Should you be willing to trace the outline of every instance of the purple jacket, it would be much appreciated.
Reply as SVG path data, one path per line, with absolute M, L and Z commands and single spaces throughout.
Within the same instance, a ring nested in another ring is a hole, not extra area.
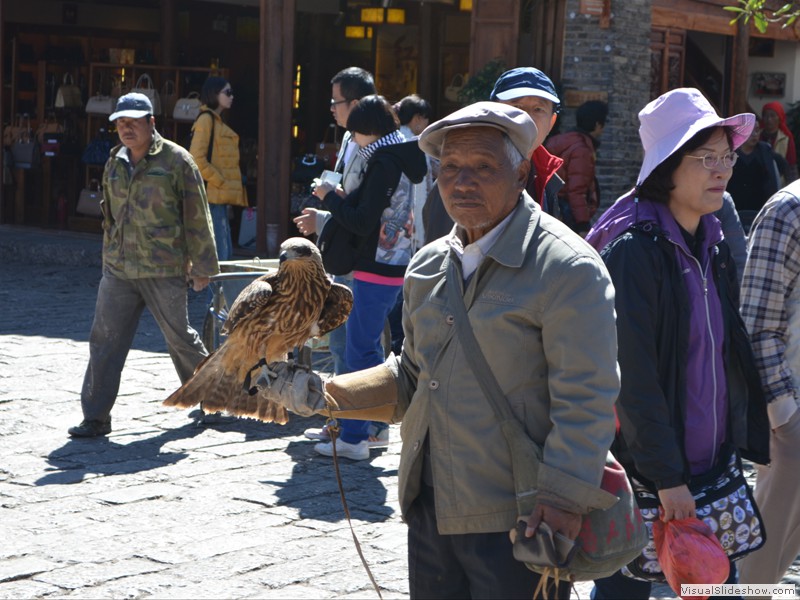
M 679 409 L 684 421 L 679 425 L 672 422 L 663 424 L 683 433 L 683 455 L 692 475 L 706 472 L 714 466 L 720 446 L 726 441 L 727 429 L 728 397 L 724 360 L 724 327 L 721 303 L 712 272 L 713 259 L 723 238 L 720 223 L 712 214 L 701 217 L 702 238 L 699 254 L 701 261 L 694 257 L 688 247 L 677 223 L 666 205 L 643 200 L 635 203 L 633 190 L 619 199 L 601 217 L 586 237 L 587 241 L 599 251 L 635 225 L 653 235 L 654 240 L 661 238 L 673 246 L 674 254 L 688 299 L 688 309 L 679 313 L 678 319 L 688 319 L 688 345 L 683 365 L 685 373 L 683 396 L 686 400 Z M 621 294 L 639 288 L 643 283 L 652 287 L 652 283 L 629 276 L 621 280 L 615 279 L 613 269 L 609 267 L 615 286 Z M 658 340 L 653 339 L 651 348 L 637 348 L 637 363 L 649 356 L 658 361 L 658 352 L 665 350 Z M 665 404 L 664 414 L 673 415 L 669 408 L 681 403 L 675 398 L 667 398 L 668 390 L 662 390 L 662 398 Z M 623 381 L 627 377 L 621 351 L 620 365 Z M 619 404 L 638 399 L 625 399 L 624 384 Z M 627 317 L 618 309 L 618 322 Z M 620 347 L 627 337 L 620 335 Z M 646 314 L 648 307 L 642 307 L 642 313 Z

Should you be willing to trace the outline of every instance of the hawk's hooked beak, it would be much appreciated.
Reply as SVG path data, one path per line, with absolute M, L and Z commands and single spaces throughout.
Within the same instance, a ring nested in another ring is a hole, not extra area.
M 288 255 L 286 251 L 284 251 L 280 253 L 279 258 L 279 263 L 283 263 L 284 262 L 288 259 Z

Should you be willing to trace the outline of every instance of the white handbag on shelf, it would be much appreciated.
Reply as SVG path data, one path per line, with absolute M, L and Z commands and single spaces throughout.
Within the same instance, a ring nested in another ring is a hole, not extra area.
M 104 95 L 96 95 L 89 98 L 86 105 L 85 112 L 89 114 L 95 114 L 108 115 L 113 114 L 116 103 L 116 98 Z
M 191 92 L 187 97 L 180 98 L 176 101 L 173 113 L 173 119 L 181 121 L 189 121 L 194 122 L 198 115 L 199 115 L 201 104 L 199 93 L 195 92 Z
M 148 73 L 143 73 L 138 79 L 134 87 L 131 91 L 134 92 L 146 95 L 150 100 L 153 107 L 153 115 L 161 115 L 161 102 L 159 93 L 155 88 L 152 80 Z

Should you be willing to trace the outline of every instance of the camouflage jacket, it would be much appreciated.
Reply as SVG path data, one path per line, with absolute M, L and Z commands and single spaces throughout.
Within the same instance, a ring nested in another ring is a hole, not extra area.
M 102 210 L 104 235 L 103 254 L 104 269 L 123 279 L 182 276 L 206 277 L 219 272 L 212 225 L 203 180 L 191 156 L 185 149 L 155 133 L 148 154 L 134 167 L 130 164 L 126 147 L 119 145 L 112 150 L 104 169 Z

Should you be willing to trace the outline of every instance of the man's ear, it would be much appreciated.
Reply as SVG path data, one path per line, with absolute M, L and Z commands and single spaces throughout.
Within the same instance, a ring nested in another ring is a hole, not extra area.
M 558 117 L 558 114 L 554 112 L 551 117 L 550 128 L 549 127 L 550 131 L 551 131 L 553 127 L 554 127 Z

